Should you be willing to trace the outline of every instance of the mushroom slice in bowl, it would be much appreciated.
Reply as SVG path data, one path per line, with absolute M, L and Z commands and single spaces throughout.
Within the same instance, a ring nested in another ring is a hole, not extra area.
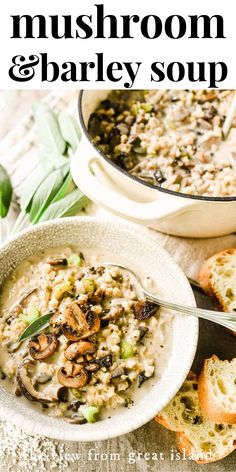
M 46 394 L 42 392 L 37 391 L 33 384 L 29 375 L 29 368 L 34 368 L 34 362 L 30 359 L 25 359 L 19 367 L 17 373 L 16 378 L 19 388 L 21 392 L 28 400 L 33 401 L 38 401 L 44 403 L 48 403 L 53 402 L 58 400 L 57 396 Z
M 43 360 L 52 354 L 53 354 L 56 349 L 58 345 L 58 341 L 55 335 L 50 333 L 48 334 L 42 333 L 37 336 L 33 337 L 29 342 L 28 346 L 31 357 L 36 360 Z
M 134 314 L 136 319 L 139 320 L 145 320 L 152 316 L 156 313 L 159 308 L 160 307 L 156 304 L 151 303 L 145 300 L 141 300 L 137 302 L 136 303 L 134 307 Z
M 65 366 L 60 368 L 57 374 L 58 380 L 59 383 L 69 388 L 80 388 L 84 387 L 87 383 L 89 379 L 89 375 L 83 367 L 83 365 L 77 364 L 73 364 L 69 363 Z
M 75 342 L 69 345 L 65 351 L 64 356 L 65 354 L 66 359 L 71 361 L 78 358 L 78 357 L 83 356 L 89 354 L 94 354 L 96 351 L 96 347 L 93 342 L 85 341 L 81 341 Z
M 78 341 L 89 337 L 99 331 L 100 327 L 100 319 L 98 315 L 94 312 L 90 310 L 84 313 L 76 301 L 70 304 L 66 309 L 63 314 L 62 323 L 61 321 L 63 334 L 71 341 Z

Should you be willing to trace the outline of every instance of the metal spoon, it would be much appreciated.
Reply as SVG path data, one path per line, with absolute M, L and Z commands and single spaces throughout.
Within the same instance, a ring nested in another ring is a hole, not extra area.
M 7 315 L 4 319 L 6 320 L 10 318 L 11 318 L 12 315 L 15 309 L 18 307 L 22 308 L 25 300 L 34 292 L 38 289 L 38 286 L 30 289 L 21 296 L 19 300 L 16 301 L 10 309 Z
M 236 111 L 236 92 L 234 92 L 234 95 L 230 106 L 226 116 L 222 130 L 222 133 L 223 139 L 226 139 L 228 135 L 231 128 L 232 122 L 234 118 Z
M 135 278 L 139 286 L 141 292 L 146 300 L 159 305 L 160 306 L 179 312 L 186 315 L 191 315 L 196 317 L 205 319 L 209 321 L 212 321 L 229 329 L 236 332 L 236 313 L 222 312 L 210 310 L 202 309 L 195 307 L 185 306 L 164 300 L 150 293 L 143 287 L 141 279 L 134 271 L 120 264 L 110 262 L 106 262 L 102 265 L 113 267 L 118 267 L 132 274 Z

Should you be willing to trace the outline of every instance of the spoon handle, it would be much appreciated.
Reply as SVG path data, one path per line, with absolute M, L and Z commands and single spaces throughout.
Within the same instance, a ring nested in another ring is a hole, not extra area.
M 223 138 L 226 139 L 230 130 L 236 111 L 236 93 L 235 91 L 233 99 L 227 114 L 226 116 L 222 130 Z
M 205 319 L 209 321 L 212 321 L 225 327 L 231 330 L 236 331 L 236 313 L 228 313 L 197 308 L 198 307 L 193 307 L 185 306 L 170 302 L 159 298 L 153 295 L 146 291 L 145 290 L 144 294 L 147 300 L 151 302 L 157 303 L 159 305 L 168 309 L 177 311 L 182 314 L 189 315 Z

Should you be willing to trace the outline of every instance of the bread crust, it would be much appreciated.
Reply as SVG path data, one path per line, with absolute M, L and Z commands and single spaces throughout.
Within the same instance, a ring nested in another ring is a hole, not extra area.
M 198 382 L 198 393 L 200 406 L 203 413 L 206 417 L 218 424 L 224 423 L 227 424 L 232 424 L 232 425 L 236 424 L 236 413 L 225 412 L 217 402 L 214 395 L 212 394 L 212 390 L 209 386 L 207 380 L 207 375 L 209 362 L 215 361 L 218 362 L 221 360 L 215 355 L 210 358 L 205 360 Z
M 216 289 L 213 285 L 211 279 L 211 268 L 215 262 L 219 257 L 224 257 L 228 255 L 236 255 L 236 248 L 229 248 L 218 253 L 213 256 L 205 261 L 199 273 L 198 280 L 199 283 L 204 292 L 215 300 L 223 311 L 226 312 L 228 311 L 227 305 L 225 303 L 224 299 L 221 295 Z M 227 330 L 236 337 L 236 332 L 228 329 Z
M 193 446 L 186 433 L 175 428 L 169 423 L 168 424 L 167 420 L 160 414 L 155 417 L 156 421 L 167 429 L 172 431 L 176 433 L 178 447 L 181 453 L 187 456 L 194 454 L 193 450 Z M 215 462 L 222 459 L 228 455 L 236 449 L 236 440 L 230 449 L 226 450 L 225 454 L 221 456 L 217 456 L 213 453 L 211 458 L 197 458 L 193 460 L 198 464 L 205 464 Z M 190 371 L 187 378 L 194 381 L 198 382 L 199 380 L 197 376 L 194 372 Z M 214 357 L 218 360 L 217 356 L 212 356 Z
M 198 281 L 204 291 L 209 295 L 215 298 L 218 302 L 221 307 L 224 311 L 227 311 L 227 307 L 224 302 L 222 298 L 220 293 L 215 289 L 212 283 L 210 275 L 211 275 L 211 268 L 218 258 L 236 254 L 236 248 L 229 248 L 227 249 L 222 251 L 214 255 L 205 261 L 199 273 Z

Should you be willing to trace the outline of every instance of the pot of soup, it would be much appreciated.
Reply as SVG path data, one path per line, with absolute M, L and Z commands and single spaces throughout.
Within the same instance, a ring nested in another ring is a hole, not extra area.
M 80 91 L 78 106 L 79 110 L 79 119 L 82 130 L 82 137 L 79 148 L 72 160 L 71 170 L 75 182 L 83 192 L 100 205 L 123 218 L 145 225 L 165 233 L 187 237 L 211 237 L 223 235 L 236 231 L 236 119 L 226 141 L 222 137 L 222 126 L 233 96 L 233 91 L 227 90 L 119 90 L 115 91 L 95 90 Z

